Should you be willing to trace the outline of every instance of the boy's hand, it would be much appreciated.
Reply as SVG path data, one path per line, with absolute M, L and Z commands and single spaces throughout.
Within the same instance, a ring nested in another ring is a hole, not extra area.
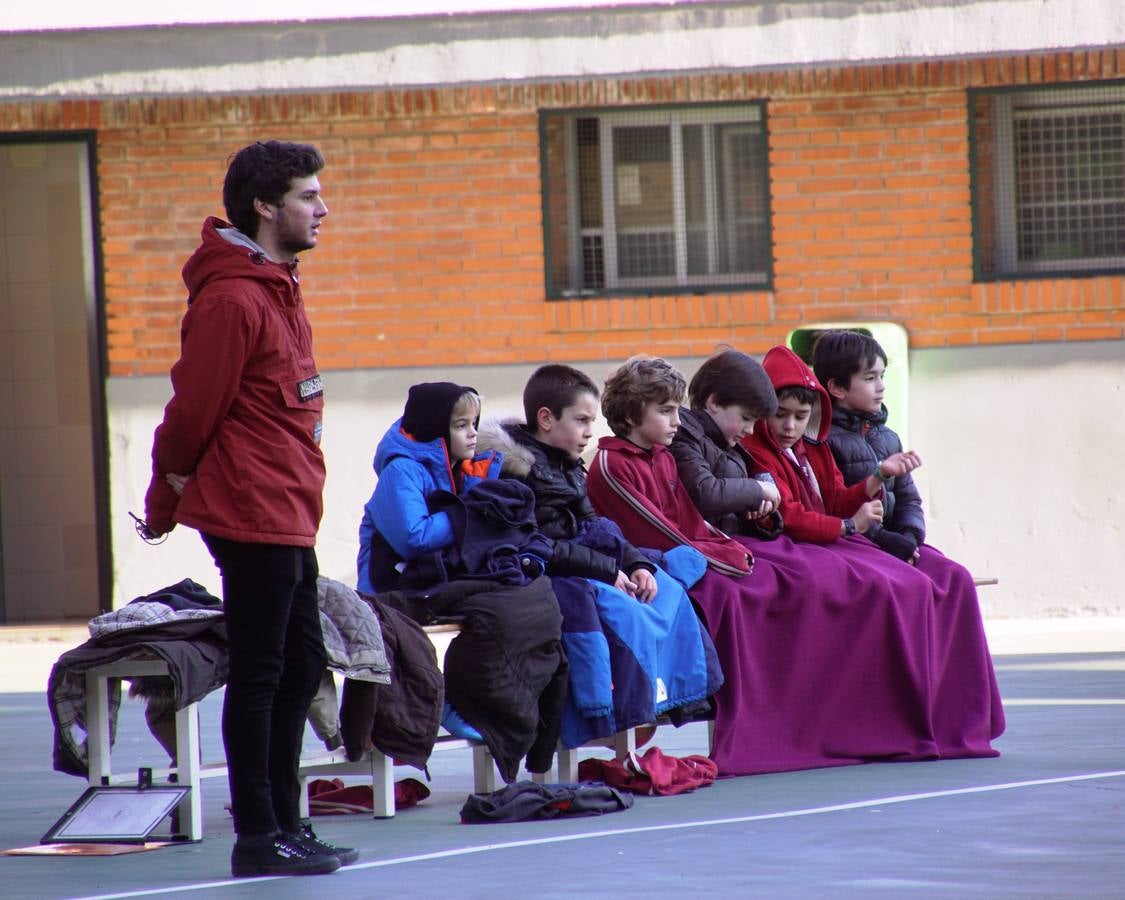
M 637 591 L 638 586 L 623 571 L 619 570 L 614 585 L 615 588 L 631 596 L 635 596 Z
M 763 506 L 768 502 L 771 506 L 770 511 L 777 508 L 780 503 L 780 494 L 778 489 L 774 483 L 768 482 L 760 482 L 763 496 Z
M 762 481 L 761 484 L 763 498 L 758 507 L 749 509 L 745 513 L 745 517 L 751 521 L 766 517 L 775 511 L 780 503 L 780 494 L 775 484 L 771 482 Z
M 861 534 L 865 533 L 874 524 L 881 523 L 883 516 L 883 505 L 881 500 L 872 500 L 863 504 L 853 518 L 856 528 L 856 532 Z
M 646 569 L 638 567 L 631 574 L 632 581 L 635 583 L 636 591 L 635 596 L 638 601 L 645 603 L 651 603 L 656 597 L 658 586 L 655 577 Z
M 775 511 L 776 507 L 770 500 L 763 500 L 758 507 L 746 511 L 745 517 L 750 520 L 757 520 L 768 516 Z
M 890 455 L 879 464 L 879 469 L 886 478 L 904 475 L 921 466 L 922 462 L 919 455 L 913 451 L 907 451 Z

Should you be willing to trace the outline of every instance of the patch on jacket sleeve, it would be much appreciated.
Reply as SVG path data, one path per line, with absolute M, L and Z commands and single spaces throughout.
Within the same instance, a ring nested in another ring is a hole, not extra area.
M 298 395 L 301 401 L 307 401 L 319 397 L 323 395 L 323 383 L 320 374 L 316 374 L 304 380 L 297 383 Z

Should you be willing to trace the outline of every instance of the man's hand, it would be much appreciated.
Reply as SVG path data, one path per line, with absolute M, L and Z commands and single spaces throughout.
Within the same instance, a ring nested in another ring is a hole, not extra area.
M 157 544 L 162 543 L 172 526 L 168 529 L 163 531 L 155 529 L 148 524 L 146 520 L 142 519 L 130 511 L 128 513 L 133 520 L 135 529 L 138 534 L 146 543 Z

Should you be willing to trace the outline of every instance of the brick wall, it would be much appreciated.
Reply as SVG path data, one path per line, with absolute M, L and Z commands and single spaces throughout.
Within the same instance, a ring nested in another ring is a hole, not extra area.
M 322 180 L 331 211 L 318 248 L 304 260 L 304 284 L 323 369 L 616 359 L 641 350 L 674 356 L 705 355 L 723 341 L 759 353 L 801 322 L 879 318 L 902 323 L 916 346 L 1123 338 L 1125 326 L 1122 277 L 973 284 L 966 88 L 1125 77 L 1125 51 L 690 77 L 296 96 L 183 98 L 0 104 L 0 133 L 91 129 L 97 132 L 98 178 L 110 374 L 164 374 L 176 357 L 184 295 L 178 269 L 194 248 L 203 217 L 221 213 L 220 190 L 227 156 L 250 140 L 274 136 L 316 142 L 329 158 Z M 720 101 L 767 98 L 776 278 L 773 291 L 547 302 L 544 293 L 538 111 L 547 108 Z

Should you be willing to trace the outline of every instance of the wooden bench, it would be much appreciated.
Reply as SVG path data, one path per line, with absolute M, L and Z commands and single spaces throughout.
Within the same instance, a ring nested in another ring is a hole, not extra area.
M 134 783 L 136 774 L 112 773 L 109 733 L 109 679 L 170 674 L 165 661 L 157 659 L 131 659 L 96 667 L 86 671 L 86 714 L 88 753 L 88 781 L 91 786 Z M 227 776 L 226 763 L 201 763 L 198 704 L 190 704 L 175 715 L 177 766 L 152 770 L 154 779 L 173 780 L 192 789 L 178 810 L 178 835 L 195 842 L 202 839 L 201 786 L 203 779 Z M 394 761 L 378 751 L 367 752 L 360 760 L 348 760 L 343 750 L 303 756 L 299 768 L 301 783 L 300 815 L 309 815 L 307 783 L 310 778 L 354 775 L 371 779 L 374 818 L 389 818 L 395 816 Z M 474 792 L 493 792 L 497 786 L 496 768 L 486 745 L 441 732 L 435 744 L 434 751 L 470 749 L 473 754 Z M 557 753 L 557 780 L 564 782 L 577 781 L 578 749 L 559 747 Z M 455 624 L 426 626 L 424 630 L 434 645 L 440 664 L 449 643 L 461 629 Z M 637 749 L 635 728 L 617 733 L 611 741 L 616 758 L 623 759 Z M 974 577 L 975 586 L 996 585 L 997 577 Z M 546 781 L 551 773 L 534 776 L 537 781 Z
M 165 660 L 152 658 L 120 660 L 86 670 L 86 721 L 88 756 L 88 783 L 92 786 L 136 783 L 136 773 L 113 773 L 109 719 L 109 680 L 115 678 L 129 680 L 149 676 L 170 676 Z M 181 804 L 173 821 L 174 836 L 193 841 L 202 840 L 201 786 L 204 779 L 227 776 L 226 762 L 202 763 L 197 702 L 175 713 L 176 753 L 177 766 L 151 769 L 154 781 L 173 781 L 191 789 Z M 394 761 L 377 751 L 366 752 L 360 760 L 350 761 L 342 750 L 302 756 L 299 769 L 301 784 L 300 815 L 309 815 L 307 783 L 310 778 L 360 775 L 371 780 L 375 817 L 384 818 L 394 816 Z M 482 793 L 496 789 L 496 772 L 492 757 L 485 745 L 441 732 L 434 750 L 472 749 L 473 754 L 474 790 Z M 442 659 L 447 645 L 460 630 L 457 625 L 438 625 L 424 628 Z

